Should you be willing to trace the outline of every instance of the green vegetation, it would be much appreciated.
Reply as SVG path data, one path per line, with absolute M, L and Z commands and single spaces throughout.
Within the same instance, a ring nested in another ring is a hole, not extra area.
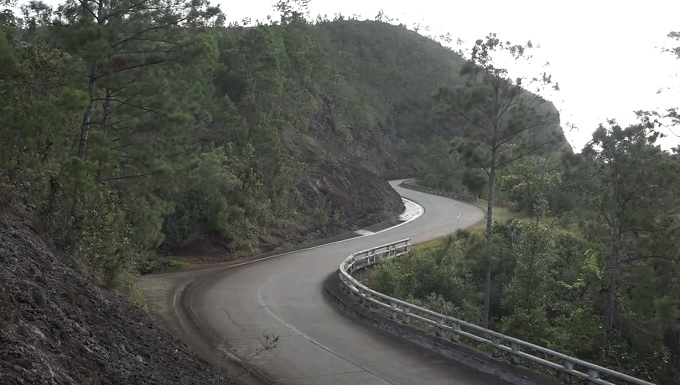
M 678 384 L 680 377 L 680 283 L 678 279 L 680 263 L 677 240 L 680 229 L 680 161 L 678 150 L 671 152 L 661 150 L 656 143 L 659 131 L 649 122 L 623 128 L 612 121 L 596 130 L 590 143 L 578 154 L 566 153 L 551 157 L 525 156 L 499 174 L 499 192 L 513 201 L 518 218 L 496 218 L 492 228 L 492 243 L 489 247 L 477 228 L 423 247 L 417 247 L 409 256 L 380 264 L 370 278 L 370 285 L 380 291 L 422 303 L 429 307 L 472 322 L 482 322 L 486 268 L 491 265 L 490 328 L 586 360 L 661 384 Z
M 525 219 L 529 216 L 522 211 L 518 211 L 513 208 L 507 207 L 497 206 L 493 208 L 493 215 L 494 221 L 500 224 L 504 224 L 513 219 Z M 413 245 L 412 249 L 414 253 L 418 253 L 439 245 L 446 237 L 439 239 L 439 238 L 429 241 Z M 486 226 L 485 220 L 474 225 L 466 230 L 466 233 L 469 233 L 483 236 Z M 487 202 L 484 200 L 480 200 L 473 204 L 483 210 L 487 209 Z
M 470 79 L 465 85 L 437 93 L 441 115 L 450 119 L 462 119 L 467 130 L 456 140 L 433 142 L 429 148 L 434 155 L 425 159 L 430 166 L 418 181 L 427 186 L 478 195 L 487 192 L 487 217 L 485 242 L 473 231 L 428 247 L 418 248 L 410 257 L 380 265 L 372 279 L 375 285 L 395 295 L 422 301 L 437 309 L 446 309 L 463 318 L 566 353 L 660 383 L 676 383 L 680 377 L 680 286 L 677 279 L 680 256 L 674 240 L 679 230 L 680 201 L 675 197 L 680 185 L 679 150 L 664 152 L 656 145 L 661 121 L 677 124 L 676 108 L 661 112 L 638 112 L 642 123 L 624 129 L 612 121 L 596 130 L 590 143 L 577 156 L 551 144 L 551 130 L 541 130 L 547 137 L 538 137 L 529 129 L 551 117 L 533 103 L 541 99 L 523 92 L 523 79 L 509 79 L 506 71 L 493 65 L 493 52 L 506 50 L 518 59 L 530 48 L 502 43 L 493 34 L 476 42 L 471 55 L 471 68 L 463 68 L 462 74 Z M 501 199 L 528 218 L 521 220 L 495 221 L 494 199 Z M 488 183 L 470 184 L 470 170 L 483 173 Z M 432 271 L 446 271 L 446 275 L 433 277 Z M 550 81 L 550 75 L 540 74 L 543 81 Z
M 406 175 L 424 167 L 427 144 L 436 135 L 448 140 L 458 135 L 433 113 L 436 87 L 459 85 L 463 59 L 441 45 L 401 26 L 345 19 L 306 21 L 302 2 L 279 2 L 280 22 L 252 27 L 224 26 L 224 14 L 205 2 L 127 1 L 108 3 L 69 0 L 54 8 L 35 2 L 26 5 L 21 16 L 13 15 L 11 1 L 3 0 L 0 41 L 0 197 L 33 209 L 56 246 L 77 258 L 105 284 L 132 290 L 131 279 L 135 274 L 186 265 L 167 255 L 248 255 L 378 221 L 399 212 L 403 205 L 380 176 Z
M 524 80 L 511 79 L 490 60 L 493 52 L 504 49 L 519 57 L 532 47 L 501 43 L 493 34 L 478 42 L 470 63 L 439 44 L 400 26 L 344 19 L 307 21 L 295 2 L 279 2 L 280 22 L 252 27 L 224 26 L 224 15 L 206 3 L 158 0 L 106 2 L 68 0 L 54 9 L 37 2 L 29 3 L 22 18 L 13 14 L 11 0 L 0 0 L 0 198 L 32 209 L 55 245 L 75 257 L 103 283 L 136 295 L 130 278 L 139 273 L 187 266 L 182 258 L 168 257 L 214 249 L 236 258 L 382 219 L 402 209 L 399 199 L 379 177 L 417 175 L 422 184 L 482 197 L 490 209 L 496 200 L 510 203 L 509 208 L 491 211 L 484 236 L 476 228 L 405 258 L 379 265 L 372 279 L 376 288 L 532 341 L 661 383 L 678 383 L 680 362 L 678 251 L 680 166 L 677 153 L 662 152 L 656 145 L 655 123 L 665 118 L 677 124 L 677 109 L 656 113 L 640 112 L 641 124 L 624 129 L 613 123 L 599 129 L 581 154 L 560 150 L 566 145 L 551 104 L 527 92 Z M 539 74 L 537 83 L 550 83 L 549 74 Z
M 479 226 L 444 239 L 417 246 L 408 256 L 379 264 L 369 279 L 375 289 L 467 321 L 487 324 L 490 328 L 592 362 L 660 384 L 680 384 L 680 255 L 677 243 L 680 227 L 680 148 L 665 152 L 656 144 L 664 125 L 679 125 L 677 107 L 661 112 L 638 111 L 640 123 L 624 128 L 612 120 L 596 129 L 591 140 L 578 155 L 551 145 L 553 151 L 536 151 L 532 144 L 542 146 L 550 141 L 524 138 L 525 130 L 546 115 L 544 110 L 526 107 L 518 81 L 505 78 L 505 70 L 494 67 L 490 53 L 498 48 L 517 52 L 520 57 L 526 47 L 503 44 L 493 35 L 476 42 L 472 62 L 479 66 L 462 71 L 475 76 L 470 82 L 452 90 L 442 89 L 437 96 L 443 117 L 462 120 L 468 129 L 454 140 L 435 140 L 428 146 L 427 168 L 419 174 L 418 181 L 428 187 L 481 196 L 480 189 L 490 198 L 484 203 L 489 212 L 485 238 Z M 487 177 L 487 184 L 469 185 L 470 169 Z M 510 210 L 492 209 L 494 199 L 510 203 Z M 666 50 L 677 57 L 678 48 Z M 678 40 L 680 34 L 672 33 L 668 36 Z M 511 110 L 517 98 L 518 111 Z
M 478 197 L 486 189 L 487 204 L 485 240 L 487 247 L 491 247 L 493 242 L 492 230 L 496 183 L 498 175 L 505 168 L 528 155 L 538 153 L 557 146 L 562 138 L 558 116 L 545 108 L 547 102 L 539 96 L 526 91 L 526 87 L 551 85 L 551 77 L 544 72 L 534 78 L 512 78 L 506 69 L 498 67 L 494 60 L 499 53 L 506 53 L 516 60 L 524 58 L 533 47 L 530 41 L 524 46 L 501 41 L 494 33 L 483 39 L 477 40 L 470 53 L 470 59 L 460 72 L 466 83 L 454 88 L 442 87 L 435 97 L 441 114 L 448 118 L 462 118 L 465 125 L 463 144 L 457 148 L 467 166 L 460 176 L 461 183 Z M 484 307 L 482 322 L 483 327 L 489 326 L 492 264 L 488 263 L 486 273 Z M 557 83 L 552 88 L 559 89 Z

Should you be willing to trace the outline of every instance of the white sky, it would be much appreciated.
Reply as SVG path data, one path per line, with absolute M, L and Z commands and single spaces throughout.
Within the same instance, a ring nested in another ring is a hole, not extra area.
M 526 0 L 443 1 L 439 0 L 398 1 L 376 0 L 311 0 L 310 6 L 311 16 L 327 14 L 331 18 L 337 12 L 347 16 L 354 14 L 373 19 L 381 9 L 390 17 L 398 20 L 409 26 L 415 23 L 430 27 L 433 35 L 450 32 L 454 40 L 459 37 L 468 43 L 495 31 L 500 39 L 522 44 L 529 40 L 540 45 L 540 60 L 550 62 L 549 72 L 560 85 L 561 91 L 551 99 L 561 111 L 563 127 L 568 138 L 577 151 L 590 139 L 591 132 L 607 118 L 616 118 L 621 125 L 634 122 L 633 110 L 680 107 L 680 60 L 661 52 L 661 48 L 672 44 L 666 37 L 670 31 L 680 31 L 680 1 L 674 0 L 621 1 L 599 0 L 546 1 Z M 249 17 L 262 20 L 268 15 L 277 16 L 273 10 L 273 0 L 251 0 L 247 3 L 212 0 L 218 2 L 230 21 Z M 671 134 L 664 141 L 664 148 L 680 143 L 680 139 Z M 569 130 L 566 123 L 574 124 L 578 130 Z M 671 87 L 658 95 L 658 89 Z

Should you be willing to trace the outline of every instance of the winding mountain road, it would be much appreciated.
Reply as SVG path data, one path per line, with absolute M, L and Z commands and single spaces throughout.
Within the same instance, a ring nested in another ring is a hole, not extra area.
M 149 298 L 152 309 L 163 318 L 177 336 L 208 357 L 214 357 L 216 344 L 221 344 L 241 358 L 250 357 L 263 339 L 263 332 L 279 336 L 278 347 L 253 358 L 250 363 L 271 380 L 281 384 L 363 384 L 367 385 L 408 384 L 503 384 L 496 378 L 487 376 L 348 317 L 326 299 L 322 285 L 325 278 L 336 271 L 341 261 L 353 252 L 410 237 L 414 243 L 433 239 L 472 225 L 483 219 L 482 211 L 471 205 L 398 187 L 399 181 L 392 181 L 392 185 L 400 195 L 421 205 L 425 211 L 419 218 L 391 229 L 251 263 L 247 262 L 225 268 L 148 276 L 143 279 L 142 287 Z

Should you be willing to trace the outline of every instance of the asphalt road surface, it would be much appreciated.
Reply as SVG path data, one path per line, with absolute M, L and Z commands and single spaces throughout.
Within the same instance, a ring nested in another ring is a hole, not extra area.
M 221 344 L 241 358 L 250 357 L 264 339 L 264 333 L 280 337 L 277 347 L 252 358 L 250 362 L 274 382 L 282 384 L 363 384 L 367 385 L 410 384 L 504 384 L 500 380 L 480 373 L 346 316 L 325 297 L 321 283 L 331 273 L 337 270 L 341 261 L 354 252 L 410 237 L 414 243 L 433 239 L 472 225 L 484 219 L 483 212 L 474 206 L 444 198 L 400 188 L 397 181 L 390 183 L 402 196 L 418 203 L 424 208 L 423 216 L 392 229 L 249 264 L 210 271 L 167 274 L 146 277 L 142 286 L 151 298 L 153 307 L 183 340 L 206 355 L 214 354 L 215 344 Z

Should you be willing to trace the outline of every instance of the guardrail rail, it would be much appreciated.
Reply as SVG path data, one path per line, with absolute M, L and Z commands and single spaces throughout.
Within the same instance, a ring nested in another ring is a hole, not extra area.
M 455 343 L 460 343 L 462 337 L 489 348 L 492 358 L 508 360 L 512 365 L 521 366 L 522 359 L 561 374 L 562 380 L 566 385 L 581 382 L 589 384 L 616 385 L 626 384 L 651 385 L 655 384 L 548 349 L 544 347 L 520 340 L 453 317 L 441 314 L 419 306 L 385 295 L 366 286 L 353 277 L 354 272 L 371 266 L 384 259 L 394 258 L 408 253 L 410 249 L 410 239 L 405 239 L 400 241 L 365 250 L 352 254 L 341 263 L 339 271 L 340 285 L 343 291 L 356 298 L 364 307 L 369 308 L 374 305 L 387 311 L 392 321 L 408 324 L 414 320 L 430 326 L 436 336 L 449 339 Z
M 412 179 L 405 179 L 400 184 L 401 187 L 417 191 L 425 192 L 434 195 L 445 196 L 453 199 L 471 203 L 478 201 L 475 197 L 464 194 L 462 194 L 446 191 L 438 190 L 422 186 L 414 183 Z

